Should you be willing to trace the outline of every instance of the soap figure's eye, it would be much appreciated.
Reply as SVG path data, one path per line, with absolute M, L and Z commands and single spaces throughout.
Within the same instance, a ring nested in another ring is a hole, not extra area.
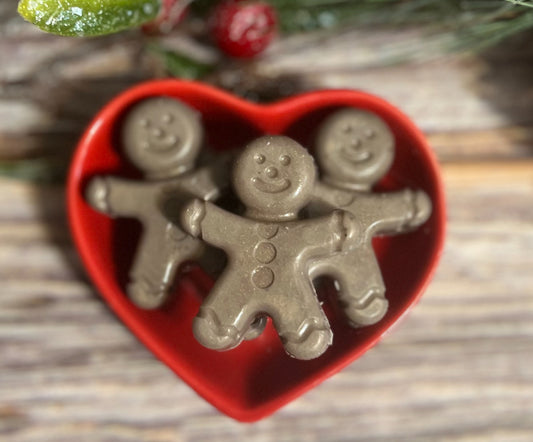
M 281 165 L 287 166 L 291 163 L 291 159 L 290 156 L 286 155 L 282 155 L 279 160 Z
M 371 139 L 374 138 L 375 134 L 376 134 L 374 130 L 370 129 L 367 129 L 364 134 L 367 139 Z
M 351 133 L 353 130 L 353 126 L 350 124 L 346 124 L 342 127 L 342 131 L 345 133 Z
M 263 164 L 265 161 L 265 156 L 261 154 L 257 154 L 254 158 L 257 164 Z
M 169 124 L 173 121 L 173 117 L 172 114 L 168 113 L 162 116 L 162 122 L 165 124 Z

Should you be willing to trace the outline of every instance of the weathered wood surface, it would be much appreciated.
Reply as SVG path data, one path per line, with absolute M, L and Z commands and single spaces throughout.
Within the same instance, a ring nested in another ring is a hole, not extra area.
M 321 87 L 360 87 L 384 96 L 406 110 L 428 135 L 442 163 L 448 198 L 449 220 L 448 238 L 441 265 L 423 300 L 406 319 L 373 350 L 334 377 L 264 421 L 250 425 L 239 424 L 219 414 L 159 362 L 127 331 L 99 298 L 81 268 L 66 227 L 62 187 L 35 185 L 21 181 L 0 179 L 0 441 L 79 441 L 326 440 L 388 440 L 533 441 L 533 166 L 533 52 L 530 38 L 517 41 L 478 57 L 443 59 L 405 66 L 384 67 L 368 48 L 386 40 L 386 32 L 342 34 L 324 42 L 310 42 L 298 37 L 274 47 L 267 57 L 248 68 L 246 82 L 258 79 L 266 84 L 283 74 L 289 91 Z M 65 158 L 86 122 L 106 100 L 132 83 L 158 74 L 158 67 L 141 52 L 142 39 L 135 33 L 95 40 L 71 40 L 42 35 L 14 16 L 15 0 L 0 3 L 0 160 L 49 156 Z M 179 35 L 166 42 L 213 57 L 213 53 Z M 358 40 L 367 44 L 357 51 Z

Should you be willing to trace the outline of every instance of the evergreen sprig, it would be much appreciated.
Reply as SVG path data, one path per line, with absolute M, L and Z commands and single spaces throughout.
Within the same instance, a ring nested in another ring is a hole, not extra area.
M 319 29 L 329 29 L 341 26 L 353 26 L 366 27 L 380 25 L 380 26 L 423 25 L 450 31 L 461 30 L 469 26 L 496 21 L 504 21 L 512 30 L 516 18 L 532 12 L 526 5 L 533 6 L 532 2 L 520 2 L 519 6 L 512 4 L 518 1 L 487 0 L 483 1 L 475 0 L 360 0 L 356 2 L 349 0 L 268 0 L 278 9 L 282 30 L 286 32 L 298 32 Z
M 349 0 L 269 0 L 278 10 L 282 32 L 290 33 L 320 30 L 330 30 L 335 31 L 352 27 L 365 28 L 380 26 L 385 27 L 398 27 L 416 25 L 427 35 L 423 42 L 418 38 L 390 44 L 397 50 L 389 50 L 391 62 L 399 62 L 415 58 L 425 58 L 448 52 L 475 51 L 491 46 L 512 35 L 533 28 L 533 1 L 503 0 L 360 0 L 356 2 Z
M 533 1 L 529 1 L 511 0 L 505 0 L 516 5 L 526 6 L 529 7 L 533 7 Z

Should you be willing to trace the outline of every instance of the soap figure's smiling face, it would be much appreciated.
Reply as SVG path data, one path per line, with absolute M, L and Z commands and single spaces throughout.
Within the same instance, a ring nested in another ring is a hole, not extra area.
M 151 151 L 155 154 L 159 153 L 164 154 L 168 153 L 181 145 L 180 135 L 177 126 L 171 126 L 171 124 L 174 120 L 174 116 L 171 112 L 163 114 L 160 118 L 144 118 L 139 121 L 139 127 L 144 129 L 144 133 L 142 139 L 143 147 L 147 150 Z
M 373 113 L 354 109 L 344 109 L 333 114 L 322 124 L 318 133 L 316 144 L 316 154 L 319 165 L 326 178 L 330 178 L 336 182 L 357 185 L 364 187 L 373 185 L 386 173 L 392 164 L 394 157 L 394 137 L 385 122 Z
M 241 200 L 251 212 L 264 218 L 292 218 L 309 201 L 316 177 L 316 172 L 313 159 L 304 148 L 292 139 L 282 136 L 263 136 L 251 142 L 236 160 L 233 176 L 234 189 Z
M 129 160 L 143 171 L 152 176 L 161 178 L 178 174 L 191 169 L 198 154 L 202 143 L 203 135 L 199 115 L 189 107 L 174 99 L 163 97 L 159 97 L 145 100 L 134 106 L 125 119 L 123 127 L 124 150 Z
M 252 178 L 252 185 L 261 192 L 266 193 L 274 194 L 283 192 L 291 187 L 292 183 L 287 173 L 292 159 L 290 155 L 284 154 L 276 158 L 271 159 L 267 162 L 266 154 L 258 153 L 254 156 L 254 160 L 258 165 L 256 176 Z

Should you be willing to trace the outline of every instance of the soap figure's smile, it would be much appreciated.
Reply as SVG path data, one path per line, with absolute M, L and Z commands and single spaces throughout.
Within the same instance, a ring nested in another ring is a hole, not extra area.
M 258 171 L 258 174 L 262 174 L 268 178 L 267 182 L 260 177 L 254 176 L 251 181 L 255 188 L 262 192 L 272 194 L 280 193 L 288 189 L 292 182 L 286 178 L 278 178 L 280 174 L 280 170 L 274 165 L 266 166 L 262 171 Z M 279 160 L 281 167 L 290 165 L 290 157 L 287 155 L 282 155 Z M 267 158 L 262 154 L 255 155 L 255 162 L 260 165 L 263 165 Z
M 342 158 L 356 165 L 362 163 L 370 161 L 373 157 L 373 153 L 376 149 L 371 140 L 375 137 L 375 131 L 371 129 L 358 129 L 351 125 L 347 125 L 343 130 L 343 137 L 339 140 L 338 149 Z
M 151 152 L 164 154 L 173 150 L 177 147 L 180 140 L 178 136 L 160 126 L 153 127 L 152 121 L 148 119 L 144 119 L 140 121 L 140 125 L 146 130 L 146 138 L 143 145 L 145 149 Z M 174 119 L 171 114 L 165 114 L 162 123 L 169 125 Z
M 167 153 L 171 151 L 177 147 L 179 139 L 174 135 L 167 135 L 159 129 L 155 131 L 152 135 L 148 137 L 148 141 L 145 142 L 145 148 L 151 152 L 158 153 Z
M 351 147 L 345 147 L 340 150 L 342 158 L 352 163 L 357 164 L 365 162 L 371 160 L 372 156 L 371 152 L 367 150 L 358 149 Z
M 257 177 L 252 178 L 252 182 L 255 188 L 262 192 L 267 193 L 273 194 L 280 193 L 286 190 L 290 187 L 291 183 L 289 179 L 283 178 L 273 181 L 267 182 Z

